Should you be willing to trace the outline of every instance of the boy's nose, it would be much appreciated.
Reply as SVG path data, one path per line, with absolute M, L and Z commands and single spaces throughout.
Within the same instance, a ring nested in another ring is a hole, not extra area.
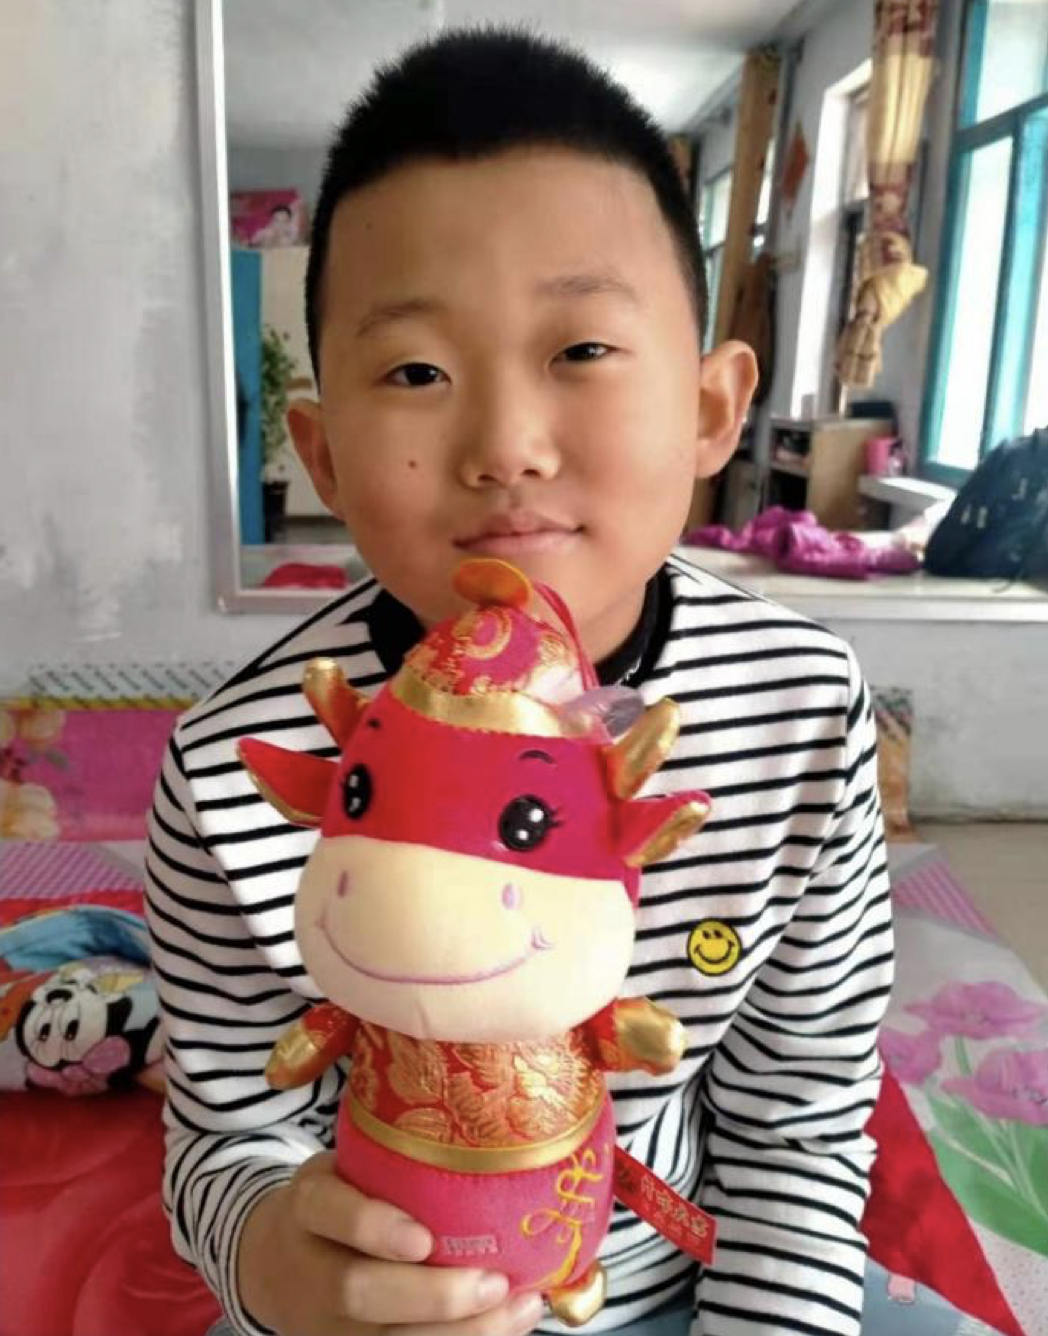
M 560 457 L 549 425 L 534 404 L 511 401 L 508 396 L 491 396 L 472 416 L 463 433 L 460 456 L 460 476 L 468 487 L 511 487 L 526 479 L 547 480 L 555 476 L 560 466 Z

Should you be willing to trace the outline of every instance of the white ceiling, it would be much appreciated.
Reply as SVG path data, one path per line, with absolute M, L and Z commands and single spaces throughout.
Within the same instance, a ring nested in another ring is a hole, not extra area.
M 523 23 L 578 44 L 614 73 L 670 133 L 685 128 L 738 71 L 744 51 L 770 38 L 802 0 L 293 0 L 291 0 L 223 0 L 228 138 L 232 145 L 256 147 L 321 146 L 347 106 L 368 81 L 375 65 L 442 26 L 490 21 Z

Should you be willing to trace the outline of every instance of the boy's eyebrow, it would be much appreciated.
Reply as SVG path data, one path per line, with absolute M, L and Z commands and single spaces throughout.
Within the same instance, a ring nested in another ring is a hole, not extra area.
M 379 326 L 418 315 L 435 314 L 445 309 L 444 305 L 435 298 L 415 297 L 373 306 L 358 322 L 355 333 L 358 338 L 364 337 Z
M 540 296 L 555 298 L 600 295 L 618 296 L 637 306 L 641 305 L 640 295 L 633 286 L 610 271 L 594 271 L 559 275 L 536 284 L 535 293 Z M 358 323 L 355 332 L 357 338 L 365 337 L 380 326 L 417 316 L 439 314 L 447 310 L 446 305 L 436 298 L 418 296 L 379 304 L 368 310 Z
M 572 296 L 607 295 L 620 296 L 636 306 L 641 304 L 640 296 L 633 286 L 610 270 L 599 270 L 560 275 L 537 284 L 538 295 L 555 297 Z

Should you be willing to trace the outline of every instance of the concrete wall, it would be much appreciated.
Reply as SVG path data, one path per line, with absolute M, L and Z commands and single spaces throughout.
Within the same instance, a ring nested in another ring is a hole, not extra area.
M 911 763 L 911 809 L 918 817 L 1048 818 L 1048 625 L 936 623 L 920 624 L 832 621 L 828 624 L 853 645 L 868 680 L 883 687 L 905 687 L 912 693 L 914 712 Z
M 285 148 L 253 145 L 229 142 L 227 165 L 231 190 L 274 189 L 296 189 L 307 203 L 311 214 L 318 193 L 326 155 L 326 146 Z
M 4 464 L 0 489 L 0 689 L 16 687 L 32 665 L 44 662 L 147 662 L 246 657 L 289 628 L 285 617 L 229 617 L 214 611 L 211 591 L 202 272 L 192 33 L 185 0 L 94 0 L 90 6 L 36 0 L 0 9 L 0 118 L 12 133 L 0 169 L 0 406 Z M 916 692 L 914 775 L 917 806 L 928 813 L 982 810 L 1048 814 L 1048 778 L 1041 754 L 1048 731 L 1048 629 L 1038 627 L 859 624 L 838 627 L 854 641 L 870 679 Z M 829 59 L 832 45 L 809 47 L 808 70 Z M 838 69 L 847 64 L 839 29 Z
M 94 0 L 88 5 L 37 0 L 0 9 L 0 120 L 7 129 L 0 167 L 0 408 L 4 463 L 0 493 L 0 689 L 17 686 L 33 663 L 244 658 L 281 632 L 283 618 L 222 616 L 213 608 L 207 480 L 204 329 L 192 6 L 184 0 Z

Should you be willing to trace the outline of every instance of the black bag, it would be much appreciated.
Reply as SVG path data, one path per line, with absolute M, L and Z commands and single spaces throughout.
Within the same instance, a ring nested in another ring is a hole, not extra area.
M 1002 443 L 988 453 L 958 493 L 945 517 L 933 532 L 925 553 L 925 567 L 931 574 L 957 577 L 1023 579 L 1048 573 L 1048 427 L 1013 441 Z

